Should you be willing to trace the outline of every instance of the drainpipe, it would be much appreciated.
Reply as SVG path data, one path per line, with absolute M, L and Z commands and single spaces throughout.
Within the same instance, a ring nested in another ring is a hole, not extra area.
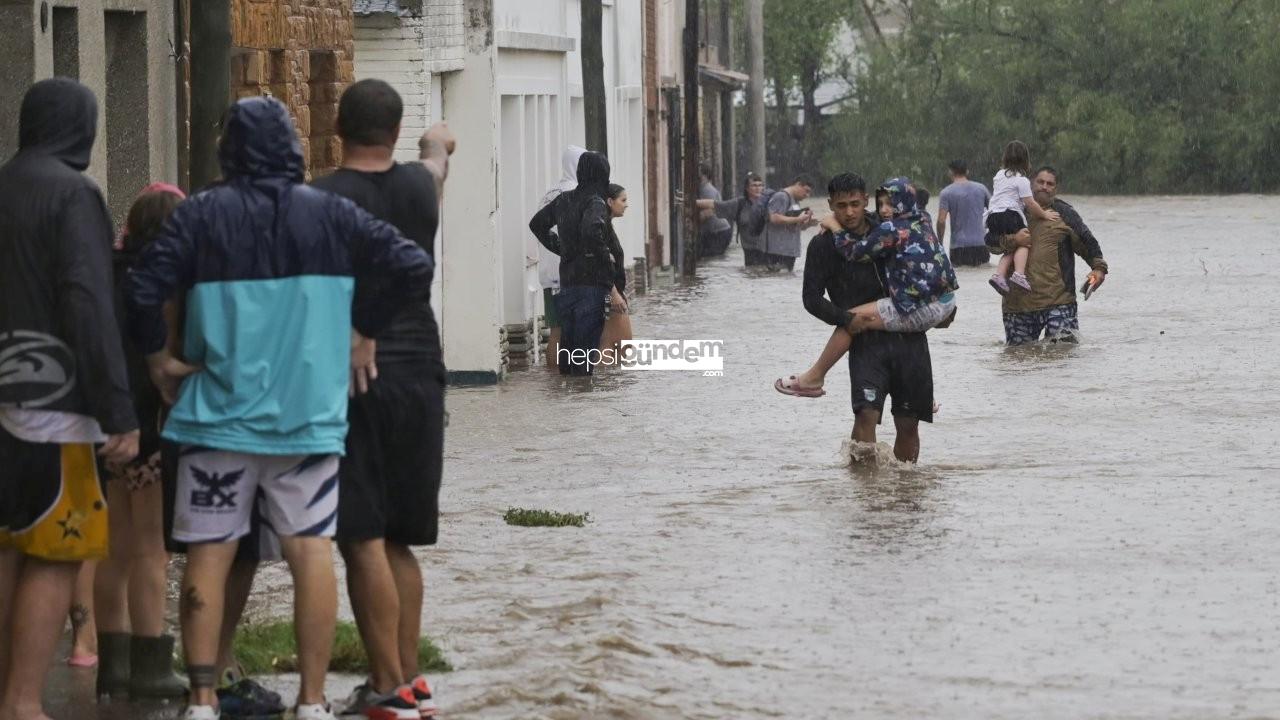
M 190 185 L 193 190 L 198 190 L 217 179 L 221 172 L 217 158 L 217 142 L 220 131 L 221 119 L 231 101 L 230 62 L 232 41 L 230 19 L 230 0 L 200 0 L 191 3 L 190 14 L 191 73 L 190 130 Z

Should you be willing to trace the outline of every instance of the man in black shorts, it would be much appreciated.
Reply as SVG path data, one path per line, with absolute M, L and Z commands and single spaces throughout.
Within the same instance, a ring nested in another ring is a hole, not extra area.
M 933 396 L 931 362 L 925 334 L 869 331 L 857 335 L 848 354 L 855 423 L 851 438 L 862 443 L 874 443 L 886 396 L 894 398 L 891 408 L 897 432 L 894 451 L 898 460 L 915 462 L 919 453 L 918 421 L 932 422 Z M 824 231 L 810 240 L 807 250 L 802 293 L 806 311 L 831 325 L 849 325 L 853 318 L 850 308 L 886 297 L 880 263 L 870 264 L 846 259 L 837 249 L 831 231 Z M 875 228 L 875 219 L 866 212 L 868 202 L 865 181 L 854 173 L 845 173 L 833 177 L 828 186 L 828 201 L 837 221 L 850 233 L 861 237 Z
M 347 564 L 348 591 L 363 642 L 370 659 L 370 677 L 350 697 L 346 713 L 366 711 L 372 717 L 412 717 L 411 708 L 430 718 L 437 710 L 425 677 L 419 673 L 417 654 L 423 598 L 422 572 L 410 547 L 436 543 L 443 445 L 445 371 L 436 321 L 425 292 L 420 300 L 402 309 L 376 343 L 358 338 L 353 347 L 353 397 L 349 410 L 350 429 L 340 471 L 337 542 Z M 339 102 L 338 130 L 344 146 L 343 167 L 313 185 L 348 198 L 431 253 L 439 220 L 439 198 L 454 145 L 453 135 L 443 123 L 430 128 L 420 140 L 420 161 L 397 164 L 393 158 L 403 110 L 400 95 L 386 82 L 368 78 L 349 86 Z M 356 304 L 365 290 L 357 277 Z

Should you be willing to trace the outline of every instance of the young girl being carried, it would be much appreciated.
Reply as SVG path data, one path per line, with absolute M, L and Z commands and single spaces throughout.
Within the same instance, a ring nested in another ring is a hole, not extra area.
M 803 377 L 817 379 L 817 384 L 800 386 L 796 376 L 775 380 L 775 389 L 785 394 L 803 397 L 817 397 L 824 394 L 821 385 L 826 373 L 849 350 L 855 335 L 870 330 L 897 332 L 921 332 L 949 323 L 956 311 L 955 291 L 958 287 L 956 276 L 943 246 L 917 206 L 914 190 L 908 178 L 898 177 L 885 182 L 876 192 L 877 209 L 882 223 L 864 237 L 849 234 L 830 216 L 822 222 L 823 228 L 832 231 L 837 249 L 846 259 L 865 262 L 884 261 L 883 277 L 889 297 L 851 308 L 853 319 L 848 325 L 836 328 L 819 360 Z
M 1029 150 L 1025 144 L 1016 140 L 1007 144 L 1002 154 L 1001 169 L 994 175 L 992 192 L 984 224 L 990 236 L 1013 235 L 1028 227 L 1025 211 L 1037 219 L 1058 221 L 1058 212 L 1043 208 L 1034 199 L 1029 180 L 1030 170 Z M 1025 291 L 1030 291 L 1031 287 L 1025 273 L 1030 247 L 1018 247 L 1014 252 L 1004 254 L 998 263 L 997 271 L 988 282 L 1001 294 L 1007 294 L 1011 283 Z

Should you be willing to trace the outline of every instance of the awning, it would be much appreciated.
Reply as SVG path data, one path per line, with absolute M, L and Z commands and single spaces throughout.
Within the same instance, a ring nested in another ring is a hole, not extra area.
M 734 91 L 744 89 L 750 80 L 750 76 L 746 74 L 729 70 L 719 65 L 700 63 L 698 67 L 699 80 L 703 85 L 718 91 Z

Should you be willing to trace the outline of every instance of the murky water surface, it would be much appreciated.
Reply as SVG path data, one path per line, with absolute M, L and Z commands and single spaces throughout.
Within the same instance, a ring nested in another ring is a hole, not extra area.
M 1004 349 L 997 297 L 979 270 L 961 270 L 960 317 L 952 329 L 930 333 L 941 414 L 923 433 L 922 463 L 916 468 L 847 469 L 837 455 L 852 425 L 847 371 L 838 365 L 821 400 L 788 398 L 771 390 L 772 378 L 804 369 L 830 332 L 800 307 L 800 275 L 747 275 L 736 252 L 703 268 L 700 281 L 636 301 L 635 332 L 642 338 L 723 338 L 727 356 L 724 378 L 665 372 L 610 372 L 584 384 L 534 370 L 492 388 L 451 389 L 441 546 L 428 550 L 427 630 L 438 638 L 457 670 L 437 680 L 447 715 L 457 718 L 1029 718 L 1189 718 L 1280 717 L 1280 643 L 1276 393 L 1280 303 L 1279 198 L 1075 199 L 1114 267 L 1105 287 L 1081 308 L 1083 345 Z M 511 505 L 590 513 L 595 522 L 582 529 L 530 529 L 505 526 L 500 515 Z M 259 587 L 280 586 L 284 576 L 275 571 Z

